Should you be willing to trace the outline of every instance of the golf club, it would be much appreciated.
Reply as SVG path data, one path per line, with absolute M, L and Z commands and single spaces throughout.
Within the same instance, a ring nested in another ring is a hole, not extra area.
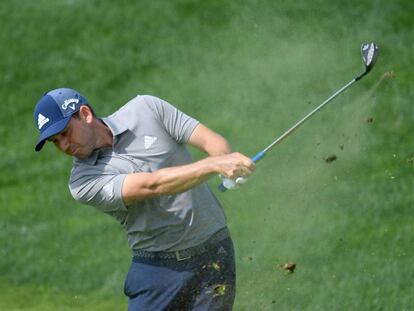
M 269 151 L 275 146 L 281 142 L 286 138 L 307 120 L 313 115 L 322 109 L 326 105 L 336 97 L 348 88 L 357 81 L 358 81 L 371 71 L 377 60 L 379 51 L 377 44 L 373 42 L 369 42 L 367 43 L 363 43 L 361 47 L 361 51 L 363 62 L 365 66 L 365 71 L 356 77 L 332 95 L 321 104 L 313 110 L 291 127 L 264 149 L 260 151 L 254 156 L 250 159 L 255 163 L 256 163 L 265 156 L 265 154 Z M 222 182 L 219 186 L 219 190 L 223 192 L 227 190 L 227 189 Z

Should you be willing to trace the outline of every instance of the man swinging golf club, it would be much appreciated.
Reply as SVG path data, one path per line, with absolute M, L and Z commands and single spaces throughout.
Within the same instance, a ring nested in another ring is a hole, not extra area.
M 47 140 L 54 142 L 59 149 L 75 158 L 69 184 L 73 197 L 81 202 L 92 205 L 116 218 L 125 228 L 133 255 L 133 260 L 125 284 L 125 292 L 129 299 L 129 310 L 231 310 L 235 293 L 235 276 L 233 247 L 225 222 L 223 210 L 205 182 L 209 178 L 216 174 L 223 176 L 223 182 L 219 187 L 221 191 L 233 188 L 254 171 L 254 164 L 307 120 L 349 87 L 370 72 L 378 56 L 378 46 L 372 42 L 361 45 L 361 49 L 365 71 L 336 92 L 250 160 L 239 153 L 230 153 L 230 147 L 225 139 L 161 99 L 150 96 L 137 96 L 109 117 L 98 119 L 84 97 L 74 90 L 61 88 L 46 93 L 36 105 L 34 117 L 41 134 L 36 147 L 38 152 Z M 207 153 L 209 157 L 194 163 L 185 147 L 186 142 Z
M 111 115 L 101 119 L 97 117 L 85 97 L 73 89 L 61 88 L 47 92 L 37 103 L 33 117 L 41 135 L 34 150 L 40 151 L 47 140 L 53 142 L 58 149 L 74 158 L 69 184 L 70 192 L 76 200 L 94 207 L 114 217 L 125 228 L 133 258 L 125 283 L 125 293 L 129 298 L 129 310 L 232 310 L 235 294 L 235 271 L 234 252 L 223 209 L 205 181 L 220 173 L 227 185 L 234 186 L 233 178 L 250 176 L 256 166 L 250 159 L 239 153 L 231 153 L 229 145 L 224 138 L 163 100 L 152 96 L 137 96 Z M 205 159 L 193 162 L 186 148 L 187 143 L 209 154 Z

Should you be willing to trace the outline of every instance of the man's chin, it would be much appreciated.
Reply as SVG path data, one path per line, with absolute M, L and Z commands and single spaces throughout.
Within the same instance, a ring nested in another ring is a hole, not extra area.
M 86 159 L 91 155 L 89 155 L 74 153 L 72 156 L 78 159 L 82 160 Z
M 88 158 L 92 155 L 93 151 L 89 152 L 82 152 L 78 149 L 73 152 L 72 156 L 78 159 L 83 160 Z

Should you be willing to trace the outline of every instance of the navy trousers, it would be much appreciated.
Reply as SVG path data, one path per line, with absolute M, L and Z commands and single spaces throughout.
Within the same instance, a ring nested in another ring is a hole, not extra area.
M 179 311 L 194 310 L 232 310 L 235 296 L 235 283 L 236 279 L 235 270 L 234 248 L 231 238 L 227 238 L 211 246 L 205 253 L 180 261 L 173 259 L 158 259 L 134 258 L 125 281 L 125 293 L 129 298 L 128 311 L 142 311 L 175 310 Z

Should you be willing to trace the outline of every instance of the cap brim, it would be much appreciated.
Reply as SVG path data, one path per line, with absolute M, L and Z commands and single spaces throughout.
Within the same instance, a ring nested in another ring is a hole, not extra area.
M 40 151 L 48 138 L 57 134 L 65 129 L 68 124 L 70 120 L 71 116 L 68 117 L 63 119 L 57 122 L 50 126 L 41 134 L 35 147 L 35 151 Z

